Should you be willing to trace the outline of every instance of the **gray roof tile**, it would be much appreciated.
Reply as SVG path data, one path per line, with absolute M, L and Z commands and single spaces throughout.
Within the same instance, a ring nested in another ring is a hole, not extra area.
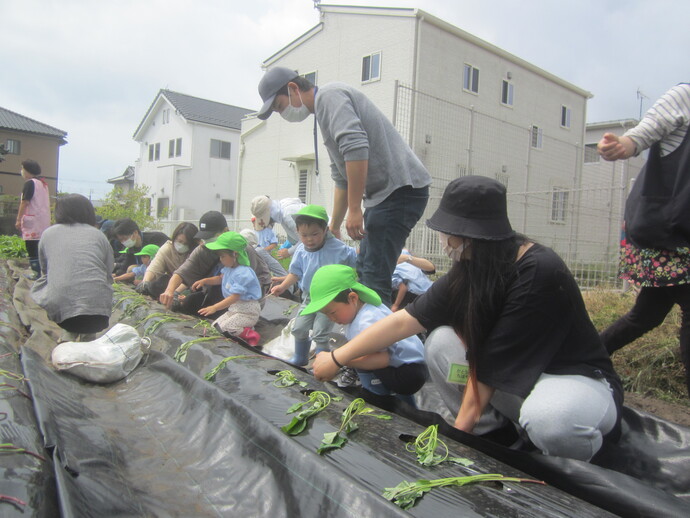
M 156 103 L 159 96 L 164 96 L 186 120 L 191 121 L 204 123 L 238 130 L 241 129 L 241 121 L 244 116 L 248 114 L 257 111 L 199 98 L 165 89 L 161 89 L 143 118 L 134 134 L 138 133 Z
M 67 132 L 61 130 L 4 108 L 0 107 L 0 128 L 4 129 L 44 135 L 55 137 L 63 139 L 67 136 Z

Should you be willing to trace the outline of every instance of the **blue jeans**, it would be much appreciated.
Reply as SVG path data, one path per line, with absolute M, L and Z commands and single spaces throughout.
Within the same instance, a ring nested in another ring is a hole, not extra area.
M 391 278 L 399 257 L 412 228 L 417 224 L 426 207 L 429 195 L 429 187 L 417 188 L 406 186 L 398 189 L 376 206 L 366 209 L 364 214 L 365 236 L 361 242 L 357 262 L 357 269 L 361 282 L 378 293 L 385 305 L 390 306 L 392 286 Z

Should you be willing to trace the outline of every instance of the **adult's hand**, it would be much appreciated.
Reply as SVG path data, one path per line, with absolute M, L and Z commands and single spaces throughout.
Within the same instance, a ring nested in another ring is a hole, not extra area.
M 346 228 L 349 236 L 354 240 L 359 240 L 363 239 L 366 233 L 364 226 L 363 214 L 361 209 L 355 209 L 353 210 L 349 210 L 346 220 Z
M 316 355 L 313 365 L 312 365 L 314 376 L 318 381 L 327 381 L 333 379 L 338 373 L 340 369 L 334 362 L 330 352 L 322 352 Z
M 159 297 L 159 302 L 164 305 L 167 309 L 171 309 L 174 298 L 174 291 L 164 291 Z
M 607 161 L 613 161 L 621 159 L 626 159 L 635 154 L 636 147 L 633 141 L 628 137 L 619 137 L 612 133 L 605 133 L 597 146 L 599 154 Z
M 341 233 L 340 228 L 330 227 L 329 229 L 335 238 L 341 240 Z

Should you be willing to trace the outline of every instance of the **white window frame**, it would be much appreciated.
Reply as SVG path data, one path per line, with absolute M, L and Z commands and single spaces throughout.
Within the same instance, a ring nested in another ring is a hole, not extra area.
M 560 126 L 563 128 L 568 129 L 571 127 L 571 123 L 572 109 L 565 105 L 561 105 L 561 121 Z
M 553 187 L 552 192 L 550 214 L 550 223 L 563 224 L 567 223 L 567 218 L 569 198 L 569 189 L 561 187 Z
M 229 199 L 222 199 L 221 202 L 221 213 L 225 215 L 234 216 L 235 200 Z M 231 209 L 230 211 L 223 210 L 228 207 L 226 206 L 229 205 Z
M 169 208 L 170 210 L 170 201 L 169 197 L 165 196 L 166 197 L 161 197 L 157 198 L 156 213 L 157 218 L 161 219 L 165 216 L 169 217 L 170 213 Z M 167 215 L 163 213 L 167 211 Z
M 377 51 L 367 55 L 363 56 L 361 61 L 362 65 L 361 70 L 361 80 L 362 84 L 366 84 L 382 80 L 381 79 L 382 63 L 382 51 Z M 375 57 L 378 57 L 378 69 L 374 71 L 374 65 Z M 367 59 L 369 60 L 368 65 L 364 64 Z M 364 76 L 366 71 L 366 77 Z M 374 75 L 375 71 L 376 75 Z
M 318 76 L 318 72 L 316 70 L 302 74 L 302 78 L 303 77 L 308 80 L 314 85 L 316 86 L 317 84 Z M 309 76 L 313 76 L 313 80 L 309 77 Z
M 175 157 L 180 157 L 182 153 L 182 138 L 179 138 L 175 139 Z
M 514 84 L 507 80 L 502 80 L 501 95 L 501 103 L 503 106 L 512 107 L 514 103 Z
M 175 139 L 170 139 L 169 142 L 169 147 L 168 158 L 173 158 L 175 155 Z
M 583 159 L 584 163 L 599 163 L 601 158 L 598 152 L 598 148 L 596 142 L 591 144 L 586 144 L 584 148 L 584 155 Z
M 5 154 L 20 155 L 21 153 L 21 141 L 17 139 L 7 139 L 5 145 Z
M 155 145 L 154 143 L 154 161 L 159 161 L 160 159 L 160 143 L 156 143 Z
M 227 141 L 223 141 L 219 139 L 210 139 L 210 158 L 215 158 L 219 159 L 230 160 L 232 155 L 232 147 L 231 142 Z M 218 142 L 218 147 L 217 154 L 214 154 L 214 142 Z M 227 156 L 222 152 L 227 144 Z
M 479 94 L 479 83 L 480 69 L 473 65 L 469 63 L 464 63 L 463 72 L 463 91 L 477 95 Z
M 543 149 L 543 130 L 540 126 L 532 125 L 531 130 L 531 145 L 532 149 Z

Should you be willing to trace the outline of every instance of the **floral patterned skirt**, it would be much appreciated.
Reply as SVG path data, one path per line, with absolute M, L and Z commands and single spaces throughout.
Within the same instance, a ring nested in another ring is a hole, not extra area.
M 631 282 L 640 287 L 660 287 L 678 285 L 690 283 L 690 248 L 686 247 L 671 250 L 638 248 L 625 240 L 621 243 L 620 268 L 620 277 Z

